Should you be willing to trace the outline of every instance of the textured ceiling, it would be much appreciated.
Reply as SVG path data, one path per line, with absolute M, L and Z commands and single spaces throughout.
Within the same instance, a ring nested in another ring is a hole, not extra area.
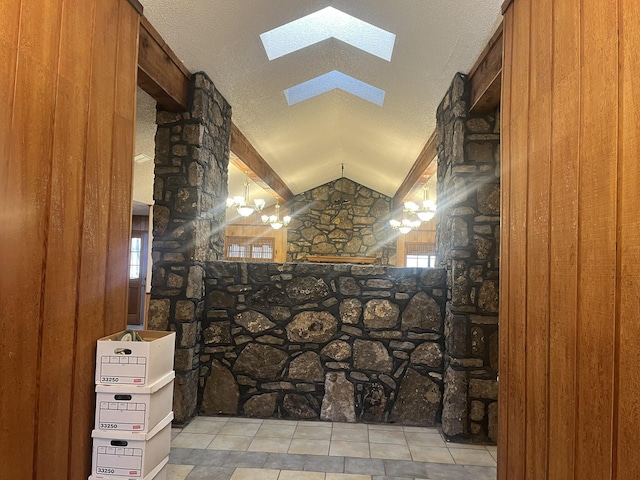
M 233 107 L 233 121 L 295 194 L 338 178 L 343 164 L 346 177 L 389 196 L 395 194 L 435 127 L 435 111 L 456 72 L 468 72 L 499 24 L 501 0 L 315 0 L 142 0 L 144 13 L 190 71 L 205 71 Z M 390 62 L 334 38 L 330 38 L 270 61 L 260 38 L 261 34 L 329 6 L 397 35 Z M 385 91 L 384 106 L 377 106 L 338 88 L 289 107 L 283 90 L 336 70 Z M 242 183 L 242 173 L 230 171 L 230 193 L 240 189 L 235 182 Z M 139 123 L 138 135 L 148 135 L 152 128 L 146 128 Z M 142 148 L 150 142 L 140 138 L 136 144 Z

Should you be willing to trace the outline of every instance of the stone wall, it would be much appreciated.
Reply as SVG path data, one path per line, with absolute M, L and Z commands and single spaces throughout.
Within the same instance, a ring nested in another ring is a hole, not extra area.
M 376 258 L 376 264 L 395 264 L 396 246 L 396 236 L 388 223 L 392 199 L 343 177 L 295 196 L 292 208 L 293 219 L 288 228 L 288 244 L 287 261 L 291 262 L 304 261 L 308 255 L 368 256 Z
M 231 108 L 204 73 L 195 73 L 192 78 L 189 108 L 188 112 L 176 113 L 158 110 L 156 122 L 158 126 L 156 137 L 152 256 L 153 260 L 151 297 L 148 322 L 149 329 L 176 331 L 174 409 L 175 423 L 185 423 L 195 414 L 200 361 L 200 340 L 201 320 L 204 309 L 204 289 L 205 261 L 222 258 L 224 245 L 225 202 L 227 197 L 227 179 L 231 122 Z
M 436 425 L 440 420 L 443 379 L 443 316 L 446 291 L 444 270 L 341 264 L 259 264 L 211 261 L 207 266 L 205 317 L 203 321 L 199 403 L 200 413 L 339 421 L 394 422 L 410 425 Z
M 465 437 L 477 440 L 497 440 L 498 297 L 500 196 L 499 159 L 500 124 L 498 112 L 481 116 L 469 114 L 469 85 L 465 76 L 458 73 L 437 111 L 438 175 L 437 249 L 439 261 L 447 269 L 448 297 L 445 321 L 446 350 L 445 359 L 445 384 L 442 423 L 443 432 L 450 437 Z

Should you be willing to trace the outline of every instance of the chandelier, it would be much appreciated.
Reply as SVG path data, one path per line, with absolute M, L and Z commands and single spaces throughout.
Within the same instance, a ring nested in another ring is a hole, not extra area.
M 413 220 L 407 217 L 407 213 L 412 214 L 411 210 L 404 208 L 403 211 L 402 220 L 391 219 L 389 223 L 393 229 L 398 230 L 402 234 L 406 234 L 413 230 L 418 228 L 421 224 L 421 221 L 419 219 Z
M 262 210 L 265 205 L 265 199 L 255 198 L 252 205 L 249 203 L 249 187 L 248 174 L 246 171 L 245 176 L 245 180 L 243 186 L 243 192 L 242 196 L 236 196 L 228 198 L 226 203 L 228 208 L 234 207 L 235 206 L 239 215 L 243 217 L 247 217 L 254 213 Z
M 421 205 L 419 205 L 414 202 L 409 201 L 404 204 L 405 209 L 415 215 L 423 222 L 427 222 L 434 218 L 436 213 L 436 203 L 428 199 L 428 187 L 425 185 L 423 189 L 423 201 Z
M 281 221 L 279 212 L 280 208 L 279 202 L 275 204 L 275 215 L 262 215 L 262 222 L 265 224 L 269 224 L 273 229 L 277 230 L 289 224 L 291 220 L 291 216 L 284 216 Z

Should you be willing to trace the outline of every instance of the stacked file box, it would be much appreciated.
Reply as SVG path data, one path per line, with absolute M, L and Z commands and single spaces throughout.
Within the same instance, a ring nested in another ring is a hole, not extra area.
M 175 336 L 174 332 L 139 331 L 135 332 L 143 341 L 122 341 L 123 333 L 115 334 L 98 340 L 96 355 L 96 400 L 95 423 L 93 432 L 92 473 L 88 480 L 165 480 L 171 437 L 172 405 L 174 377 L 173 366 Z

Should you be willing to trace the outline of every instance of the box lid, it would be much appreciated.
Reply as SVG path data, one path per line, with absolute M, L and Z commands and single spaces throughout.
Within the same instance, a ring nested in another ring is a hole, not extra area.
M 92 438 L 99 438 L 115 440 L 123 440 L 148 441 L 167 426 L 173 419 L 173 412 L 171 412 L 152 429 L 148 432 L 123 431 L 111 430 L 104 431 L 102 430 L 92 430 Z
M 175 371 L 170 371 L 170 372 L 153 383 L 148 385 L 123 384 L 119 385 L 111 384 L 113 385 L 96 384 L 95 393 L 118 393 L 141 394 L 152 394 L 160 390 L 175 378 Z

